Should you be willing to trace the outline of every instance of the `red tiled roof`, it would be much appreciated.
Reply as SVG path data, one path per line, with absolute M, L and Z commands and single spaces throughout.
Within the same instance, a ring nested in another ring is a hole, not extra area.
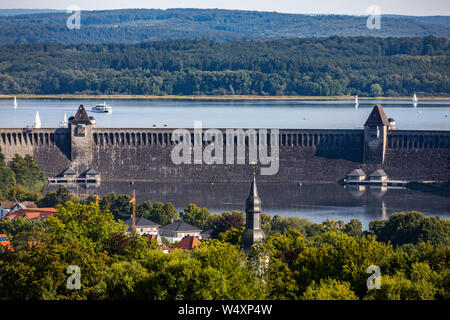
M 0 234 L 0 244 L 10 250 L 13 250 L 10 244 L 10 242 L 7 238 L 6 234 Z
M 6 234 L 0 234 L 0 243 L 3 245 L 7 244 L 8 242 L 9 244 L 9 239 L 8 241 L 7 236 Z
M 0 201 L 0 205 L 4 208 L 6 209 L 10 209 L 14 207 L 17 203 L 16 201 Z
M 56 212 L 56 208 L 28 208 L 26 209 L 21 209 L 11 213 L 6 216 L 5 219 L 13 219 L 17 217 L 27 218 L 28 220 L 39 219 L 45 219 Z
M 173 249 L 180 249 L 184 251 L 190 251 L 199 246 L 200 242 L 200 240 L 195 236 L 187 236 L 182 239 L 175 245 Z
M 30 201 L 23 201 L 19 202 L 15 201 L 0 201 L 0 206 L 1 204 L 3 208 L 7 209 L 11 209 L 18 204 L 22 204 L 27 208 L 37 208 L 37 206 L 34 202 Z
M 152 235 L 145 234 L 147 235 L 142 235 L 145 237 L 150 240 L 153 239 L 157 240 L 157 235 L 151 234 Z M 169 248 L 163 243 L 162 242 L 159 248 L 159 250 L 169 250 Z
M 37 206 L 34 202 L 30 201 L 21 201 L 23 202 L 18 202 L 22 204 L 27 208 L 37 208 Z

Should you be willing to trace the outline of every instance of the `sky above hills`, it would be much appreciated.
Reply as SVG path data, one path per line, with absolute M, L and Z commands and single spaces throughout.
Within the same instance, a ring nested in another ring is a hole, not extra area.
M 380 9 L 382 14 L 394 14 L 423 16 L 430 15 L 450 15 L 450 7 L 449 0 L 430 0 L 426 1 L 420 0 L 336 0 L 332 1 L 328 0 L 303 1 L 295 0 L 279 0 L 275 1 L 271 0 L 229 0 L 225 1 L 221 0 L 136 0 L 98 0 L 94 1 L 90 0 L 2 0 L 0 3 L 0 9 L 23 8 L 32 9 L 41 9 L 45 8 L 56 9 L 65 9 L 70 5 L 76 5 L 83 10 L 116 9 L 125 8 L 158 8 L 162 9 L 173 8 L 209 8 L 232 9 L 266 11 L 273 11 L 286 13 L 337 14 L 365 15 L 368 7 L 372 5 L 377 5 Z

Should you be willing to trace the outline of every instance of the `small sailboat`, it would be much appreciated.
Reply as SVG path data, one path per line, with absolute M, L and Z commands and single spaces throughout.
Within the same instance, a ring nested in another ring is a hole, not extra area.
M 41 128 L 41 121 L 39 115 L 38 111 L 37 113 L 36 111 L 35 121 L 33 127 L 34 128 Z
M 357 107 L 359 104 L 358 95 L 356 95 L 355 98 L 355 106 Z
M 65 126 L 64 127 L 68 125 L 68 122 L 66 113 L 65 112 L 63 121 L 60 122 L 61 126 Z
M 412 101 L 413 103 L 417 103 L 418 101 L 416 94 L 414 92 L 413 98 L 412 96 Z
M 16 96 L 14 96 L 14 100 L 13 105 L 14 108 L 17 108 L 17 101 Z

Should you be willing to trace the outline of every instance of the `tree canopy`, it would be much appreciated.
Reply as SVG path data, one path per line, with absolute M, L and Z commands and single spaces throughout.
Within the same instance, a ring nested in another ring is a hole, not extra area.
M 409 96 L 413 94 L 435 96 L 449 96 L 449 44 L 447 39 L 434 37 L 412 38 L 334 37 L 257 41 L 242 41 L 220 42 L 200 40 L 182 40 L 146 42 L 135 44 L 98 44 L 94 45 L 28 44 L 0 45 L 0 92 L 7 94 L 27 93 L 32 94 L 91 94 L 208 95 L 283 95 L 328 96 L 352 95 L 369 96 Z
M 110 209 L 119 209 L 126 201 L 115 201 L 119 196 L 110 194 L 102 205 L 89 200 L 66 201 L 57 205 L 57 212 L 44 221 L 31 221 L 20 219 L 0 221 L 0 233 L 8 235 L 13 251 L 0 245 L 0 299 L 32 299 L 36 300 L 75 299 L 146 299 L 165 300 L 186 299 L 190 300 L 205 299 L 247 300 L 260 299 L 352 300 L 363 299 L 450 299 L 450 275 L 448 264 L 450 248 L 443 240 L 450 234 L 446 222 L 426 217 L 416 212 L 393 214 L 390 220 L 376 221 L 370 225 L 372 230 L 362 232 L 360 220 L 354 220 L 347 223 L 331 220 L 316 224 L 309 221 L 263 216 L 265 228 L 269 231 L 264 239 L 253 246 L 248 255 L 240 249 L 245 220 L 242 212 L 225 213 L 211 215 L 205 221 L 206 210 L 190 203 L 179 216 L 193 223 L 205 223 L 214 230 L 211 239 L 204 240 L 191 253 L 175 249 L 168 254 L 162 252 L 156 240 L 135 234 L 125 233 L 126 228 L 120 218 L 115 218 Z M 164 217 L 171 205 L 162 203 L 156 206 L 148 201 L 139 204 L 142 213 L 150 215 L 156 220 Z M 375 265 L 381 270 L 380 289 L 368 289 L 368 268 Z M 66 285 L 70 275 L 67 270 L 70 266 L 80 268 L 80 289 L 71 289 Z M 68 192 L 63 188 L 42 199 L 56 203 L 70 198 Z M 430 241 L 430 232 L 437 232 L 432 238 L 440 241 Z M 380 240 L 374 233 L 384 238 Z M 415 231 L 419 236 L 412 236 Z
M 366 26 L 367 16 L 335 15 L 318 15 L 238 10 L 180 8 L 164 10 L 156 9 L 130 9 L 81 11 L 81 28 L 77 30 L 66 29 L 66 22 L 70 14 L 65 12 L 48 10 L 28 11 L 24 9 L 2 10 L 6 16 L 0 18 L 0 43 L 40 43 L 47 42 L 70 43 L 132 43 L 149 40 L 204 39 L 220 41 L 257 39 L 262 40 L 304 37 L 323 37 L 335 35 L 344 36 L 373 36 L 380 37 L 425 36 L 430 35 L 450 37 L 448 16 L 429 16 L 419 17 L 415 16 L 383 15 L 383 28 L 370 30 Z

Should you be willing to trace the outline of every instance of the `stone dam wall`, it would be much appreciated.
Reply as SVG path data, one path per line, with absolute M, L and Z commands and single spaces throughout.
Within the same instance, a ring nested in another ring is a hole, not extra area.
M 32 155 L 43 168 L 48 176 L 55 176 L 70 166 L 80 174 L 91 167 L 100 172 L 102 181 L 128 181 L 132 180 L 168 182 L 241 182 L 248 181 L 254 168 L 247 159 L 245 164 L 183 164 L 177 165 L 172 163 L 170 155 L 176 142 L 172 142 L 172 128 L 156 129 L 152 128 L 138 129 L 110 129 L 93 127 L 88 129 L 83 143 L 73 143 L 73 132 L 70 128 L 64 129 L 0 129 L 0 146 L 8 162 L 17 153 L 23 156 L 27 154 Z M 386 145 L 386 155 L 383 163 L 373 164 L 363 163 L 364 143 L 364 130 L 307 130 L 299 129 L 291 130 L 279 129 L 279 138 L 273 141 L 279 145 L 279 170 L 276 175 L 266 176 L 259 176 L 258 180 L 264 182 L 284 183 L 313 182 L 317 183 L 338 182 L 354 169 L 361 168 L 368 174 L 379 168 L 384 169 L 391 179 L 450 181 L 450 131 L 419 131 L 389 130 Z M 244 144 L 248 157 L 248 150 L 261 142 L 257 134 L 225 140 L 225 146 Z M 191 141 L 202 138 L 189 129 Z M 205 147 L 210 142 L 202 142 Z M 262 165 L 257 163 L 256 168 Z

